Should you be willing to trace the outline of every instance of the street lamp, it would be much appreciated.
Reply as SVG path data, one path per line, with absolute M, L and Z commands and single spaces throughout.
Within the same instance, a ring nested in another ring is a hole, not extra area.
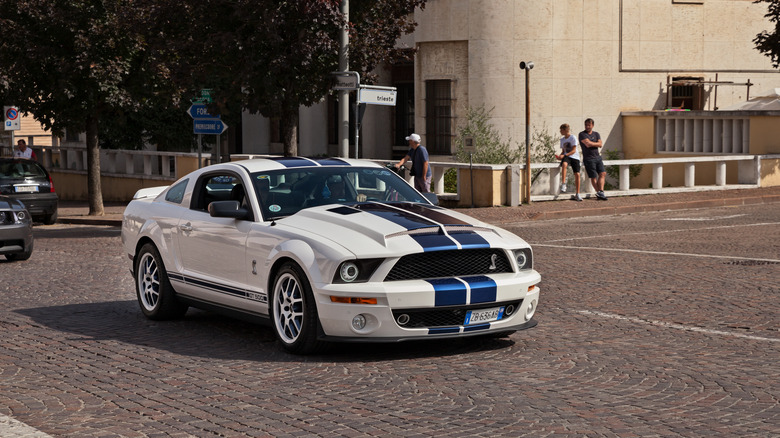
M 520 69 L 525 70 L 525 99 L 526 121 L 526 138 L 525 142 L 526 146 L 525 186 L 525 193 L 526 199 L 529 204 L 531 203 L 531 178 L 530 155 L 530 107 L 529 84 L 529 71 L 534 67 L 534 63 L 522 61 L 519 65 Z

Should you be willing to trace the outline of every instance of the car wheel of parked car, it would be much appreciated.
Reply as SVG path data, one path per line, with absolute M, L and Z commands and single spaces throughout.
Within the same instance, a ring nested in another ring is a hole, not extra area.
M 288 262 L 281 266 L 275 278 L 273 286 L 271 314 L 276 335 L 286 350 L 293 353 L 302 354 L 309 354 L 322 351 L 328 344 L 317 339 L 318 319 L 316 307 L 311 289 L 305 275 L 297 265 Z
M 21 261 L 26 260 L 30 258 L 33 250 L 33 245 L 31 244 L 27 250 L 21 253 L 6 254 L 5 256 L 7 260 L 12 261 Z
M 56 210 L 55 212 L 49 215 L 44 216 L 43 223 L 46 225 L 51 225 L 55 224 L 58 218 L 58 213 Z
M 188 306 L 179 302 L 170 283 L 160 255 L 155 246 L 148 242 L 140 250 L 136 260 L 135 272 L 137 297 L 142 311 L 149 318 L 155 320 L 161 320 L 181 317 L 187 312 Z

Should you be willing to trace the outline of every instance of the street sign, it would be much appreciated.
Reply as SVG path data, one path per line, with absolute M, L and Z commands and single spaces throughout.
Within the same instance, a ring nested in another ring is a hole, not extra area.
M 338 90 L 347 90 L 349 91 L 356 90 L 360 87 L 359 80 L 359 74 L 356 72 L 351 72 L 332 72 L 331 75 L 335 76 L 335 81 L 334 85 L 331 89 Z
M 201 96 L 196 98 L 191 99 L 191 103 L 196 104 L 208 104 L 212 103 L 211 93 L 212 89 L 201 89 Z
M 20 117 L 19 112 L 17 107 L 13 106 L 4 106 L 4 130 L 8 131 L 11 130 L 15 131 L 21 129 Z
M 223 133 L 229 126 L 217 118 L 198 118 L 193 120 L 193 133 L 197 134 L 218 135 Z
M 214 116 L 209 113 L 206 105 L 202 104 L 194 104 L 189 107 L 188 111 L 187 111 L 191 118 L 196 119 L 204 119 L 202 118 L 211 119 L 218 119 L 221 117 L 218 115 Z
M 358 92 L 358 102 L 361 103 L 394 106 L 396 105 L 396 91 L 395 87 L 361 86 Z

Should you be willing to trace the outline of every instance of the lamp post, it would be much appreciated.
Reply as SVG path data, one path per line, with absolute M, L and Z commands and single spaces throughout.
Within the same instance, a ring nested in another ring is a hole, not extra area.
M 525 142 L 526 146 L 526 150 L 525 181 L 525 196 L 528 203 L 531 204 L 531 183 L 530 150 L 530 106 L 529 83 L 529 71 L 534 67 L 534 63 L 522 61 L 519 65 L 520 69 L 525 70 L 525 96 L 526 126 L 526 138 Z

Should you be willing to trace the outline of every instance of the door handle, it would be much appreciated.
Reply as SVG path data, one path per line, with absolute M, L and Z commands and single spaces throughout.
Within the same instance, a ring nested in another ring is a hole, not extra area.
M 179 225 L 179 229 L 184 232 L 190 232 L 194 229 L 193 228 L 190 223 L 189 222 L 186 224 Z

